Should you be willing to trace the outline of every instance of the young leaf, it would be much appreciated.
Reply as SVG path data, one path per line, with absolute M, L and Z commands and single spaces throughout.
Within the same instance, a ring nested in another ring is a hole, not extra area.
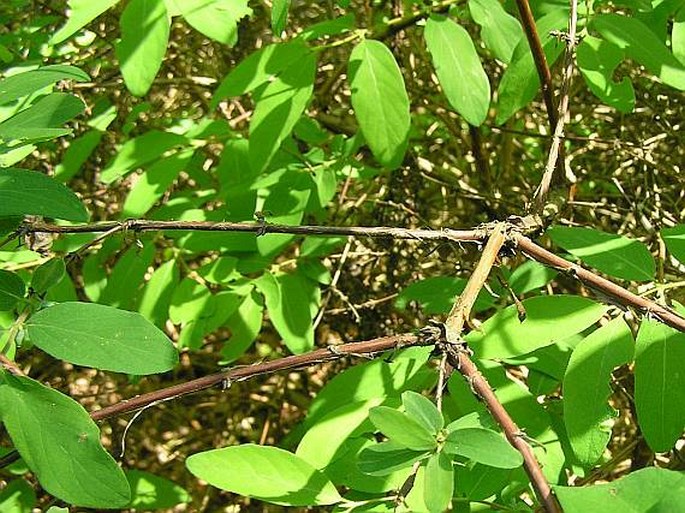
M 433 402 L 424 396 L 413 391 L 407 391 L 402 394 L 402 403 L 407 415 L 420 423 L 432 433 L 435 434 L 444 427 L 444 420 L 442 415 Z
M 309 52 L 307 47 L 299 38 L 288 42 L 268 45 L 256 51 L 238 64 L 222 81 L 213 96 L 211 104 L 212 109 L 217 107 L 220 101 L 227 97 L 239 96 L 255 89 L 266 82 L 272 77 L 280 73 L 291 66 Z
M 668 250 L 672 256 L 682 263 L 685 263 L 685 224 L 678 224 L 673 227 L 661 229 L 661 234 Z
M 392 53 L 383 43 L 373 40 L 364 40 L 355 47 L 350 56 L 348 67 L 348 78 L 351 90 L 351 101 L 363 135 L 375 157 L 385 167 L 393 169 L 400 165 L 407 147 L 410 127 L 409 100 L 402 75 Z
M 271 322 L 282 337 L 285 344 L 292 352 L 296 354 L 311 350 L 314 345 L 314 335 L 312 322 L 313 318 L 310 299 L 303 278 L 298 275 L 281 275 L 276 277 L 267 272 L 255 282 L 258 289 L 264 295 Z
M 659 322 L 643 318 L 636 340 L 635 369 L 635 402 L 639 424 L 646 441 L 653 450 L 659 452 L 670 450 L 685 428 L 685 375 L 682 364 L 685 360 L 685 335 Z
M 229 46 L 235 45 L 238 39 L 237 24 L 243 17 L 252 15 L 252 9 L 247 6 L 247 0 L 179 0 L 176 4 L 185 20 L 194 28 L 208 37 Z
M 362 473 L 374 476 L 386 476 L 403 469 L 408 469 L 416 462 L 428 457 L 430 453 L 411 450 L 392 440 L 388 440 L 368 447 L 362 450 L 359 456 L 358 462 L 358 466 Z
M 501 79 L 498 89 L 498 99 L 496 122 L 499 125 L 504 123 L 513 115 L 533 100 L 540 90 L 540 83 L 533 58 L 526 38 L 520 38 L 512 56 L 511 62 Z M 537 31 L 540 36 L 546 58 L 550 67 L 554 64 L 563 51 L 564 44 L 549 35 L 552 30 L 565 30 L 569 14 L 563 9 L 554 9 L 536 22 Z
M 28 466 L 35 474 L 43 488 L 51 494 L 75 506 L 94 508 L 124 508 L 130 501 L 130 491 L 128 483 L 123 473 L 115 461 L 101 446 L 99 429 L 80 405 L 71 399 L 28 378 L 4 373 L 0 378 L 0 416 L 15 446 Z
M 454 490 L 454 473 L 451 459 L 445 452 L 438 452 L 431 455 L 426 464 L 424 478 L 424 502 L 427 508 L 430 513 L 441 513 L 446 511 L 451 501 Z
M 131 501 L 128 507 L 138 510 L 144 510 L 167 509 L 172 508 L 178 504 L 190 502 L 191 498 L 187 491 L 173 482 L 150 473 L 138 470 L 127 470 L 126 476 L 131 488 Z
M 614 234 L 606 233 L 591 228 L 577 227 L 553 226 L 548 229 L 547 233 L 554 242 L 589 265 L 607 274 L 627 280 L 646 281 L 653 279 L 656 267 L 653 257 L 645 245 L 638 241 Z
M 289 135 L 304 111 L 311 97 L 317 65 L 316 53 L 308 52 L 298 61 L 281 73 L 260 92 L 256 100 L 257 104 L 250 121 L 250 144 L 249 148 L 250 164 L 254 172 L 263 171 L 269 163 L 285 138 Z
M 26 291 L 25 284 L 21 277 L 14 273 L 13 272 L 0 269 L 0 311 L 8 311 L 13 309 L 23 298 Z
M 31 215 L 37 215 L 77 222 L 84 222 L 88 220 L 88 213 L 79 199 L 70 189 L 51 178 L 39 172 L 15 168 L 0 169 L 0 216 Z
M 126 6 L 120 18 L 121 34 L 121 40 L 115 47 L 123 78 L 129 91 L 136 96 L 144 96 L 148 91 L 161 65 L 165 54 L 169 36 L 170 24 L 165 5 L 164 0 L 131 0 Z M 190 0 L 184 0 L 181 4 L 186 3 Z
M 271 23 L 272 29 L 275 35 L 278 36 L 285 30 L 288 14 L 291 2 L 291 0 L 274 0 L 272 4 L 271 17 Z
M 333 504 L 342 500 L 336 489 L 326 476 L 293 454 L 280 448 L 250 444 L 223 448 L 195 454 L 187 458 L 186 466 L 195 476 L 221 489 L 242 495 L 256 498 L 269 503 L 291 506 L 308 506 Z
M 371 421 L 378 430 L 391 440 L 406 448 L 417 451 L 428 451 L 434 449 L 437 444 L 435 435 L 427 428 L 416 420 L 406 414 L 395 409 L 385 406 L 379 406 L 369 410 L 369 417 Z
M 487 48 L 491 50 L 495 57 L 505 63 L 509 64 L 516 46 L 523 35 L 521 26 L 517 19 L 505 11 L 501 3 L 497 0 L 469 0 L 469 8 L 471 15 L 476 23 L 481 26 L 481 36 Z
M 685 90 L 685 66 L 679 62 L 657 36 L 643 22 L 636 18 L 612 13 L 599 15 L 592 19 L 591 27 L 597 31 L 607 40 L 625 51 L 628 56 L 641 64 L 666 84 L 680 90 Z
M 564 377 L 563 393 L 564 420 L 573 451 L 581 464 L 590 467 L 600 458 L 610 439 L 612 419 L 617 413 L 606 404 L 612 388 L 608 387 L 613 369 L 628 362 L 632 359 L 634 349 L 631 331 L 620 316 L 595 331 L 578 344 L 572 354 Z
M 464 428 L 451 431 L 445 440 L 444 451 L 450 454 L 463 456 L 482 464 L 500 468 L 517 468 L 524 462 L 521 454 L 513 447 L 497 432 L 481 428 Z
M 577 49 L 577 59 L 578 67 L 591 91 L 606 104 L 626 114 L 633 111 L 635 104 L 635 93 L 630 79 L 626 76 L 618 83 L 613 78 L 616 67 L 624 60 L 625 53 L 620 47 L 608 41 L 590 36 L 585 36 Z
M 598 484 L 582 487 L 573 487 L 555 486 L 554 490 L 562 506 L 565 513 L 584 513 L 597 511 L 635 513 L 644 512 L 660 512 L 667 513 L 685 510 L 685 477 L 682 473 L 661 468 L 651 467 L 636 471 L 608 483 Z
M 31 288 L 38 294 L 43 294 L 50 288 L 60 282 L 66 273 L 66 267 L 63 259 L 59 258 L 52 258 L 38 267 L 34 272 L 31 279 Z
M 85 106 L 82 100 L 73 95 L 65 93 L 52 93 L 42 97 L 26 109 L 19 112 L 8 119 L 0 123 L 0 138 L 6 142 L 15 140 L 25 142 L 32 142 L 50 139 L 71 133 L 71 129 L 63 128 L 63 124 L 77 116 L 84 110 Z
M 475 48 L 467 31 L 447 17 L 433 15 L 426 22 L 424 36 L 441 86 L 451 106 L 470 124 L 476 126 L 481 125 L 487 116 L 490 103 L 490 85 Z
M 100 0 L 96 1 L 90 0 L 68 0 L 69 12 L 67 23 L 52 36 L 49 42 L 51 46 L 61 43 L 118 2 L 120 0 Z
M 139 375 L 144 375 L 164 372 L 174 367 L 178 362 L 178 353 L 166 335 L 139 314 L 120 310 L 109 306 L 77 302 L 67 302 L 48 307 L 32 316 L 25 325 L 31 340 L 36 346 L 55 357 L 79 365 L 89 366 L 100 369 Z
M 516 306 L 512 305 L 500 311 L 483 323 L 479 330 L 471 331 L 466 337 L 466 341 L 475 352 L 478 358 L 505 358 L 528 353 L 536 349 L 550 344 L 556 340 L 564 339 L 589 327 L 604 315 L 607 308 L 589 299 L 577 296 L 563 295 L 537 296 L 522 301 L 526 314 L 525 320 L 521 321 Z
M 50 65 L 40 67 L 37 69 L 16 74 L 0 80 L 0 104 L 4 105 L 12 102 L 22 97 L 27 96 L 57 82 L 64 80 L 74 80 L 80 82 L 88 81 L 91 78 L 84 72 L 77 67 L 66 65 Z
M 115 156 L 102 171 L 100 177 L 103 182 L 108 184 L 126 175 L 138 167 L 156 159 L 172 148 L 189 143 L 186 138 L 177 134 L 152 130 L 138 137 L 128 140 L 117 152 Z

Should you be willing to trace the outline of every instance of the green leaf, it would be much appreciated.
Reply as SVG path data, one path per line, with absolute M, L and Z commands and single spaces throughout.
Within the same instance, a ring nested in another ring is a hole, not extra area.
M 376 159 L 385 167 L 393 169 L 401 164 L 407 147 L 411 122 L 409 100 L 400 70 L 391 52 L 383 43 L 373 40 L 364 40 L 353 49 L 348 64 L 348 78 L 351 90 L 351 101 L 362 133 Z
M 374 476 L 386 476 L 403 469 L 408 469 L 416 462 L 428 457 L 430 453 L 423 452 L 419 452 L 409 449 L 394 441 L 390 440 L 372 445 L 363 449 L 359 455 L 358 462 L 358 467 L 362 473 Z
M 433 434 L 437 434 L 444 426 L 444 420 L 441 413 L 432 401 L 420 394 L 413 391 L 407 391 L 402 394 L 402 404 L 407 415 L 421 424 Z
M 115 48 L 124 82 L 131 93 L 136 96 L 144 96 L 148 91 L 161 66 L 165 54 L 169 36 L 170 24 L 165 5 L 164 0 L 131 0 L 126 6 L 120 18 L 121 39 Z M 191 1 L 185 0 L 181 4 Z
M 509 284 L 512 290 L 517 294 L 523 294 L 543 287 L 553 280 L 557 276 L 558 272 L 537 262 L 529 260 L 518 266 L 511 274 L 508 279 Z
M 116 155 L 101 172 L 101 179 L 104 183 L 108 184 L 126 175 L 137 168 L 161 156 L 166 152 L 178 146 L 187 144 L 188 140 L 183 136 L 169 132 L 164 132 L 152 130 L 138 137 L 129 140 L 117 151 Z
M 249 149 L 250 165 L 255 172 L 264 170 L 271 160 L 283 141 L 290 133 L 304 111 L 312 95 L 317 65 L 316 53 L 311 52 L 306 54 L 298 61 L 284 70 L 260 92 L 256 99 L 256 106 L 250 121 L 250 141 Z
M 434 276 L 412 283 L 400 292 L 395 302 L 396 308 L 405 309 L 411 301 L 417 301 L 426 314 L 437 314 L 449 312 L 457 297 L 465 289 L 466 279 L 442 276 Z M 485 291 L 481 291 L 478 296 L 474 307 L 474 311 L 481 311 L 493 307 L 494 303 L 492 296 Z
M 505 440 L 503 436 L 496 432 L 488 429 L 471 427 L 455 430 L 449 433 L 445 441 L 444 451 L 450 454 L 463 456 L 482 464 L 500 468 L 515 468 L 521 466 L 523 459 L 521 454 Z
M 342 500 L 336 489 L 326 476 L 293 454 L 280 448 L 250 444 L 212 450 L 192 455 L 186 461 L 187 468 L 197 477 L 221 489 L 242 495 L 256 498 L 266 502 L 290 506 L 308 506 L 333 504 Z
M 409 449 L 419 451 L 428 451 L 434 449 L 437 444 L 435 435 L 421 423 L 408 415 L 393 408 L 385 406 L 379 406 L 369 410 L 369 417 L 371 421 L 378 430 L 391 440 Z
M 531 297 L 522 301 L 527 316 L 523 322 L 519 320 L 517 308 L 513 305 L 501 310 L 488 320 L 477 330 L 471 331 L 465 338 L 467 342 L 478 358 L 505 358 L 524 354 L 580 332 L 589 327 L 604 315 L 606 307 L 584 297 L 565 295 Z
M 672 256 L 680 262 L 685 264 L 685 224 L 678 224 L 673 227 L 661 229 L 661 234 L 668 250 Z
M 68 22 L 52 36 L 49 42 L 50 45 L 57 45 L 71 36 L 101 14 L 116 4 L 120 0 L 68 0 Z
M 553 226 L 547 230 L 547 233 L 554 242 L 587 264 L 605 273 L 625 280 L 648 281 L 654 278 L 656 266 L 653 257 L 645 245 L 638 241 L 622 236 L 584 227 L 575 227 Z
M 481 36 L 487 48 L 491 50 L 495 57 L 505 63 L 509 64 L 516 46 L 523 36 L 523 32 L 520 24 L 517 19 L 506 12 L 498 0 L 469 0 L 469 9 L 472 17 L 477 24 L 481 26 Z
M 51 306 L 33 315 L 25 325 L 31 340 L 36 346 L 55 357 L 72 363 L 110 371 L 141 375 L 165 372 L 178 364 L 178 353 L 166 336 L 138 313 L 119 310 L 109 306 L 76 302 L 67 302 Z
M 128 483 L 123 473 L 115 461 L 102 447 L 98 428 L 83 408 L 73 400 L 26 377 L 3 374 L 0 378 L 0 414 L 13 443 L 30 469 L 34 472 L 42 487 L 51 494 L 75 506 L 94 508 L 124 508 L 130 501 L 130 491 Z
M 431 455 L 426 464 L 424 478 L 424 502 L 429 512 L 434 513 L 441 513 L 446 511 L 451 502 L 452 497 L 454 490 L 454 474 L 452 462 L 448 455 L 443 452 L 438 452 Z
M 685 66 L 679 62 L 657 36 L 641 21 L 632 17 L 616 14 L 603 14 L 592 18 L 591 27 L 601 34 L 607 40 L 625 51 L 627 56 L 641 64 L 666 84 L 680 90 L 685 90 Z
M 152 274 L 144 289 L 138 309 L 141 314 L 150 321 L 159 327 L 163 327 L 169 317 L 168 312 L 172 294 L 179 281 L 179 273 L 176 260 L 169 260 L 158 267 Z
M 163 195 L 176 179 L 181 172 L 188 164 L 194 152 L 194 149 L 185 149 L 176 154 L 158 160 L 140 175 L 127 196 L 122 209 L 121 218 L 138 218 L 146 214 Z
M 85 108 L 84 102 L 74 95 L 63 93 L 52 93 L 38 99 L 35 103 L 6 120 L 0 123 L 0 139 L 7 141 L 13 141 L 32 142 L 46 140 L 62 136 L 71 133 L 71 129 L 62 128 L 63 124 L 80 114 Z
M 613 369 L 631 361 L 634 349 L 631 331 L 620 316 L 595 331 L 578 344 L 572 354 L 564 377 L 563 394 L 564 419 L 569 439 L 575 455 L 583 466 L 590 467 L 601 457 L 611 437 L 611 429 L 616 412 L 606 404 L 611 393 L 610 382 Z
M 272 30 L 276 36 L 280 36 L 285 29 L 286 24 L 291 1 L 292 0 L 274 0 L 272 4 L 271 17 L 271 22 Z
M 137 292 L 142 286 L 145 275 L 155 256 L 155 247 L 153 243 L 148 243 L 142 248 L 134 244 L 119 257 L 107 280 L 107 284 L 98 298 L 98 302 L 126 310 L 135 309 L 135 302 L 139 297 Z
M 359 429 L 362 424 L 368 420 L 369 410 L 382 402 L 381 397 L 369 400 L 353 402 L 342 406 L 332 411 L 322 418 L 307 431 L 297 447 L 296 455 L 316 468 L 323 470 L 338 457 L 340 450 L 346 439 Z
M 625 59 L 625 52 L 618 46 L 608 41 L 590 36 L 585 36 L 577 49 L 577 60 L 578 66 L 590 90 L 605 103 L 623 113 L 628 113 L 633 111 L 635 104 L 635 93 L 630 79 L 626 76 L 619 82 L 614 81 L 613 77 L 617 66 Z
M 190 502 L 191 498 L 187 491 L 173 482 L 150 473 L 138 470 L 126 470 L 126 476 L 131 488 L 131 501 L 128 507 L 135 509 L 142 510 L 164 509 L 171 508 L 179 504 Z
M 607 483 L 581 487 L 573 487 L 555 486 L 554 490 L 562 506 L 565 513 L 584 513 L 597 511 L 629 513 L 669 513 L 685 510 L 685 476 L 682 472 L 678 472 L 652 467 L 642 469 Z
M 313 315 L 311 305 L 311 297 L 307 289 L 307 280 L 296 274 L 288 274 L 275 276 L 267 272 L 254 283 L 264 296 L 270 319 L 275 328 L 281 336 L 288 349 L 296 354 L 310 351 L 314 346 Z
M 472 41 L 467 31 L 453 21 L 445 17 L 433 15 L 426 22 L 424 36 L 441 86 L 450 105 L 471 125 L 480 126 L 486 119 L 490 103 L 490 87 L 489 82 Z
M 540 83 L 533 58 L 526 38 L 520 38 L 512 56 L 511 62 L 501 79 L 498 89 L 498 100 L 496 122 L 499 125 L 504 123 L 514 114 L 530 103 L 540 91 Z M 537 32 L 540 36 L 545 55 L 550 68 L 563 52 L 564 44 L 549 35 L 552 30 L 565 30 L 569 13 L 563 9 L 555 9 L 536 21 Z
M 681 64 L 685 65 L 685 7 L 681 7 L 677 12 L 673 20 L 673 26 L 671 36 L 671 45 L 673 54 Z
M 355 29 L 355 19 L 354 14 L 349 13 L 342 16 L 304 27 L 304 30 L 300 33 L 299 37 L 307 41 L 327 36 L 333 36 Z
M 12 272 L 0 269 L 0 311 L 8 311 L 13 309 L 24 297 L 26 290 L 25 284 L 21 277 Z
M 247 0 L 179 0 L 176 4 L 185 20 L 194 28 L 208 37 L 231 47 L 236 44 L 238 37 L 237 24 L 243 17 L 252 15 L 252 9 L 247 6 Z
M 77 196 L 67 187 L 47 176 L 39 172 L 15 168 L 0 169 L 0 216 L 31 215 L 37 215 L 77 222 L 86 222 L 89 217 L 85 208 Z
M 74 80 L 80 82 L 88 81 L 91 78 L 84 72 L 77 67 L 66 65 L 49 65 L 21 73 L 16 74 L 0 80 L 0 105 L 10 103 L 20 98 L 34 93 L 48 86 L 56 83 L 62 80 Z
M 7 486 L 0 491 L 0 510 L 4 513 L 24 513 L 33 510 L 36 504 L 36 495 L 31 485 L 23 479 L 14 479 L 7 484 Z
M 64 153 L 61 161 L 55 168 L 54 178 L 60 182 L 65 183 L 78 174 L 82 167 L 98 145 L 103 137 L 103 133 L 98 130 L 90 130 L 81 136 L 71 140 L 69 146 Z
M 668 451 L 682 434 L 685 427 L 685 375 L 682 364 L 685 360 L 685 334 L 675 330 L 659 322 L 643 318 L 636 340 L 635 369 L 635 402 L 639 426 L 648 444 L 656 452 Z
M 50 288 L 60 282 L 66 273 L 66 267 L 63 259 L 59 258 L 52 258 L 35 269 L 35 270 L 31 278 L 31 288 L 38 294 L 43 294 Z
M 227 97 L 239 96 L 255 89 L 294 64 L 298 60 L 304 57 L 309 51 L 306 45 L 300 39 L 284 43 L 272 44 L 258 50 L 239 63 L 222 81 L 212 97 L 211 108 L 215 109 L 221 100 Z
M 231 328 L 231 337 L 224 345 L 221 350 L 221 354 L 224 361 L 231 362 L 242 356 L 245 352 L 256 339 L 262 327 L 264 305 L 261 296 L 254 290 L 249 293 L 240 305 L 237 311 L 228 319 L 227 323 Z

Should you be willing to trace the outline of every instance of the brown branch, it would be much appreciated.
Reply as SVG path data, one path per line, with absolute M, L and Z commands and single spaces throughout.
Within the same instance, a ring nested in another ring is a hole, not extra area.
M 460 351 L 457 347 L 450 344 L 445 344 L 449 363 L 461 373 L 470 385 L 472 389 L 484 402 L 489 412 L 501 427 L 508 441 L 522 454 L 524 462 L 524 468 L 530 479 L 537 496 L 544 507 L 547 513 L 561 513 L 561 509 L 550 487 L 532 450 L 521 431 L 498 399 L 487 381 L 479 371 L 465 351 Z
M 534 195 L 535 213 L 541 213 L 548 195 L 554 171 L 557 165 L 569 103 L 569 92 L 573 69 L 573 61 L 577 42 L 576 38 L 577 18 L 577 0 L 570 0 L 570 11 L 567 34 L 565 35 L 566 43 L 564 62 L 564 69 L 560 89 L 560 99 L 557 120 L 554 130 L 552 142 L 542 179 Z M 560 162 L 560 169 L 564 168 L 564 163 Z
M 667 307 L 635 294 L 620 286 L 578 265 L 568 261 L 543 248 L 521 234 L 513 233 L 512 238 L 519 248 L 526 256 L 539 262 L 570 274 L 592 289 L 614 299 L 620 305 L 634 307 L 644 314 L 653 316 L 662 322 L 685 333 L 685 319 L 674 311 Z
M 553 89 L 551 73 L 547 61 L 536 27 L 535 22 L 528 0 L 516 0 L 517 5 L 522 23 L 533 57 L 540 81 L 544 100 L 549 121 L 551 127 L 556 127 L 557 121 L 557 112 L 553 95 Z

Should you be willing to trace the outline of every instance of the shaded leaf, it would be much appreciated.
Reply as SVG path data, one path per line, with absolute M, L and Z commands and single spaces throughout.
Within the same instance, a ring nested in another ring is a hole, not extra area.
M 548 284 L 557 276 L 558 272 L 537 262 L 529 260 L 518 266 L 511 274 L 508 279 L 509 284 L 512 290 L 517 294 L 524 294 L 533 290 L 541 288 Z
M 449 433 L 445 441 L 444 451 L 450 454 L 462 456 L 473 460 L 479 463 L 499 468 L 515 468 L 521 466 L 523 462 L 522 455 L 500 434 L 491 430 L 480 428 L 471 427 L 455 430 Z
M 471 125 L 478 126 L 486 119 L 490 103 L 490 85 L 478 55 L 468 32 L 449 18 L 433 15 L 426 21 L 424 36 L 441 86 L 450 105 Z
M 182 503 L 190 502 L 191 498 L 185 489 L 169 480 L 144 471 L 136 470 L 126 470 L 126 476 L 131 488 L 131 500 L 129 507 L 142 510 L 161 509 L 167 509 Z
M 72 363 L 110 371 L 141 375 L 165 372 L 178 364 L 178 353 L 165 334 L 137 313 L 120 310 L 109 306 L 77 302 L 67 302 L 48 307 L 33 315 L 25 325 L 31 340 L 36 346 L 55 357 Z
M 428 460 L 425 468 L 424 481 L 424 502 L 430 513 L 441 513 L 446 511 L 451 502 L 454 489 L 454 473 L 451 459 L 445 452 L 438 452 L 431 455 Z
M 221 489 L 242 495 L 256 498 L 271 503 L 292 506 L 325 505 L 337 503 L 342 499 L 333 485 L 326 476 L 298 457 L 280 448 L 250 444 L 223 448 L 191 455 L 186 461 L 187 468 L 197 477 Z
M 247 295 L 234 314 L 228 319 L 227 324 L 231 329 L 231 337 L 224 345 L 221 350 L 222 358 L 227 362 L 232 362 L 241 356 L 250 346 L 256 339 L 262 327 L 264 305 L 262 298 L 257 292 L 253 290 Z
M 611 429 L 616 412 L 607 403 L 611 392 L 610 383 L 612 369 L 629 362 L 632 358 L 634 349 L 631 331 L 620 316 L 608 324 L 598 329 L 580 342 L 572 353 L 564 379 L 563 391 L 564 420 L 573 451 L 581 464 L 588 467 L 594 464 L 602 455 L 611 437 Z
M 391 52 L 383 43 L 373 40 L 364 40 L 355 47 L 350 56 L 348 67 L 348 78 L 351 90 L 351 101 L 362 133 L 376 159 L 385 167 L 393 169 L 400 165 L 407 147 L 410 127 L 409 99 L 406 92 L 404 81 L 398 66 Z
M 36 504 L 36 495 L 31 485 L 23 479 L 14 479 L 7 484 L 0 492 L 0 510 L 4 513 L 24 513 L 33 510 Z
M 0 413 L 3 422 L 15 446 L 30 469 L 34 472 L 43 488 L 51 494 L 75 506 L 98 508 L 124 508 L 130 501 L 130 489 L 124 474 L 115 461 L 103 448 L 100 442 L 100 432 L 85 410 L 73 400 L 26 377 L 3 374 L 0 378 Z
M 578 227 L 552 226 L 546 232 L 554 242 L 589 265 L 609 275 L 628 280 L 647 281 L 653 279 L 656 267 L 653 257 L 645 245 L 640 242 L 620 235 L 607 233 L 590 228 Z
M 67 23 L 52 36 L 49 43 L 51 45 L 56 45 L 67 39 L 94 19 L 120 1 L 118 0 L 100 0 L 96 1 L 90 0 L 68 0 L 68 6 L 69 6 Z
M 399 293 L 395 303 L 396 307 L 405 309 L 410 301 L 418 301 L 425 314 L 444 313 L 449 312 L 457 297 L 463 291 L 466 284 L 466 279 L 441 276 L 433 276 L 410 284 Z M 474 306 L 474 311 L 481 311 L 494 306 L 494 301 L 491 295 L 485 290 L 481 290 Z
M 23 142 L 31 142 L 51 139 L 71 133 L 71 129 L 62 128 L 62 125 L 83 112 L 85 106 L 82 100 L 73 95 L 65 93 L 51 93 L 39 99 L 29 107 L 21 111 L 4 121 L 0 123 L 0 139 L 7 141 L 19 140 Z
M 31 278 L 31 287 L 33 291 L 39 294 L 43 294 L 50 288 L 60 282 L 66 273 L 66 267 L 63 259 L 59 258 L 52 258 L 35 269 L 35 270 Z
M 481 36 L 486 45 L 498 59 L 508 64 L 511 60 L 515 47 L 524 35 L 521 25 L 516 18 L 506 12 L 498 0 L 469 0 L 469 8 L 471 15 L 476 23 L 481 26 Z
M 428 457 L 430 453 L 408 449 L 401 444 L 392 440 L 383 442 L 372 445 L 363 449 L 359 455 L 358 462 L 358 467 L 362 473 L 374 476 L 386 476 L 403 469 L 409 469 L 416 462 Z
M 8 311 L 13 309 L 24 297 L 26 290 L 25 284 L 22 278 L 13 272 L 0 269 L 0 311 Z
M 152 274 L 143 291 L 138 310 L 142 315 L 159 327 L 163 327 L 169 316 L 168 312 L 172 294 L 179 281 L 179 272 L 176 264 L 176 260 L 169 260 L 158 267 Z
M 89 217 L 85 208 L 77 196 L 65 186 L 51 178 L 39 172 L 15 168 L 0 169 L 0 216 L 31 215 L 37 215 L 77 222 L 86 222 Z
M 433 434 L 437 434 L 444 426 L 444 420 L 442 414 L 435 404 L 423 395 L 413 391 L 407 391 L 402 394 L 402 404 L 407 415 L 421 424 Z
M 369 417 L 371 421 L 378 430 L 391 440 L 408 449 L 419 451 L 428 451 L 434 449 L 437 444 L 435 434 L 430 431 L 422 424 L 407 415 L 407 414 L 386 406 L 379 406 L 369 410 Z

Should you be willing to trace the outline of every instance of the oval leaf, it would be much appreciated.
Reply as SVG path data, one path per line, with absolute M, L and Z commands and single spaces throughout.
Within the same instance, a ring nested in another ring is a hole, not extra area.
M 351 101 L 363 135 L 377 160 L 386 167 L 393 169 L 400 165 L 407 147 L 410 127 L 409 101 L 402 76 L 398 66 L 390 50 L 379 41 L 365 40 L 357 45 L 351 53 L 348 68 L 348 74 L 351 90 Z
M 130 0 L 120 18 L 121 34 L 121 41 L 116 46 L 116 53 L 120 63 L 121 72 L 127 87 L 131 93 L 137 96 L 144 96 L 149 89 L 162 63 L 166 50 L 170 27 L 164 0 Z
M 407 415 L 423 425 L 427 429 L 435 435 L 444 425 L 444 418 L 434 403 L 424 396 L 413 391 L 407 391 L 402 394 L 402 403 Z
M 50 40 L 49 45 L 56 45 L 65 40 L 82 28 L 94 19 L 120 1 L 118 0 L 100 0 L 96 1 L 90 0 L 68 0 L 69 7 L 67 23 L 54 34 Z
M 42 294 L 50 288 L 60 282 L 66 273 L 66 267 L 63 259 L 59 258 L 52 258 L 38 267 L 34 272 L 31 279 L 31 287 L 33 291 L 39 294 Z
M 327 505 L 336 503 L 342 500 L 336 489 L 326 476 L 293 454 L 280 448 L 247 444 L 243 445 L 212 450 L 192 455 L 186 461 L 187 468 L 197 477 L 221 489 L 242 495 L 256 498 L 270 503 L 293 506 Z
M 252 15 L 252 9 L 247 6 L 247 0 L 180 0 L 175 3 L 185 20 L 194 28 L 208 37 L 229 46 L 233 46 L 237 41 L 238 37 L 237 24 L 243 17 Z
M 589 299 L 577 296 L 563 295 L 554 296 L 537 296 L 522 301 L 526 314 L 525 321 L 520 322 L 517 308 L 512 305 L 500 311 L 488 320 L 477 330 L 471 331 L 465 338 L 470 347 L 474 350 L 478 358 L 506 358 L 528 353 L 540 347 L 546 346 L 557 340 L 564 339 L 589 327 L 603 316 L 607 308 Z
M 638 241 L 629 238 L 584 227 L 575 227 L 555 226 L 548 229 L 547 233 L 554 242 L 589 265 L 609 275 L 628 280 L 648 281 L 653 279 L 656 267 L 653 257 L 645 245 Z
M 685 361 L 685 334 L 677 331 L 659 322 L 643 318 L 636 340 L 635 371 L 635 403 L 637 411 L 638 422 L 646 440 L 653 450 L 659 452 L 670 450 L 685 428 L 685 373 L 682 368 Z
M 84 222 L 88 220 L 88 213 L 78 197 L 67 187 L 47 176 L 39 172 L 16 168 L 0 169 L 0 216 L 27 215 L 37 215 L 77 222 Z
M 668 250 L 672 256 L 680 262 L 685 264 L 685 224 L 679 224 L 669 228 L 664 228 L 661 233 Z
M 632 359 L 634 347 L 631 331 L 620 316 L 582 340 L 573 351 L 563 380 L 563 396 L 564 420 L 571 445 L 576 456 L 583 466 L 591 466 L 601 457 L 611 437 L 612 418 L 617 414 L 607 403 L 612 390 L 609 385 L 613 369 L 628 362 Z
M 139 375 L 144 375 L 164 372 L 174 367 L 178 361 L 178 353 L 166 335 L 139 314 L 121 310 L 108 306 L 77 302 L 67 302 L 48 307 L 32 316 L 25 325 L 33 344 L 55 357 L 76 364 L 100 369 Z
M 179 504 L 189 502 L 191 498 L 185 489 L 166 479 L 147 472 L 136 470 L 127 470 L 126 475 L 130 485 L 132 498 L 128 507 L 139 510 L 168 509 Z
M 523 31 L 518 20 L 507 12 L 498 0 L 469 0 L 469 8 L 471 15 L 476 23 L 481 26 L 481 36 L 487 48 L 491 50 L 496 58 L 508 64 L 511 59 L 516 46 L 523 35 Z
M 23 299 L 25 292 L 25 284 L 21 277 L 12 272 L 4 270 L 0 270 L 0 311 L 6 311 L 11 310 L 16 306 L 19 301 Z
M 75 80 L 81 82 L 88 81 L 90 77 L 84 72 L 77 67 L 66 65 L 51 65 L 40 67 L 37 69 L 16 74 L 0 80 L 0 104 L 6 104 L 14 101 L 19 98 L 29 95 L 39 90 L 62 80 Z
M 359 455 L 358 466 L 361 471 L 366 474 L 376 476 L 385 476 L 403 469 L 408 469 L 416 462 L 427 457 L 428 453 L 415 451 L 407 448 L 391 440 L 373 445 L 364 449 Z
M 114 459 L 105 451 L 100 442 L 100 431 L 85 410 L 73 400 L 26 377 L 4 374 L 0 379 L 0 413 L 3 422 L 15 446 L 28 466 L 36 475 L 42 487 L 56 497 L 76 506 L 95 508 L 123 508 L 130 502 L 130 491 L 128 481 Z
M 485 465 L 500 468 L 517 468 L 523 463 L 522 455 L 513 447 L 497 432 L 481 428 L 465 428 L 452 431 L 446 438 L 444 449 L 448 453 L 465 457 Z
M 445 452 L 438 452 L 431 455 L 426 465 L 424 477 L 424 502 L 429 512 L 441 513 L 446 511 L 451 501 L 454 490 L 454 473 L 451 459 Z
M 424 35 L 441 86 L 451 106 L 472 125 L 477 126 L 481 125 L 487 116 L 490 103 L 490 87 L 489 82 L 472 41 L 467 31 L 450 19 L 440 16 L 431 16 L 426 23 Z
M 377 429 L 391 440 L 406 448 L 418 451 L 424 451 L 431 450 L 436 447 L 436 436 L 422 424 L 410 417 L 406 414 L 395 409 L 385 406 L 379 406 L 369 410 L 369 417 L 371 421 Z

